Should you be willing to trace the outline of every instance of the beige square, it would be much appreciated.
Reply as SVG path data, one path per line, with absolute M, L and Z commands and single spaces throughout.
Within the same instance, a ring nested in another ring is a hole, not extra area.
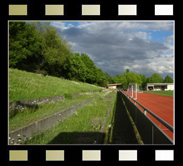
M 137 161 L 137 150 L 119 150 L 119 161 Z
M 46 150 L 46 161 L 64 161 L 64 150 Z
M 10 150 L 9 153 L 9 161 L 28 161 L 28 151 L 26 150 Z
M 100 5 L 82 5 L 82 15 L 100 15 Z
M 9 5 L 9 15 L 27 15 L 27 5 Z
M 137 5 L 118 5 L 118 15 L 137 15 Z
M 64 15 L 64 5 L 45 5 L 45 15 Z
M 83 150 L 82 153 L 82 160 L 85 161 L 100 161 L 101 159 L 101 151 L 99 150 Z

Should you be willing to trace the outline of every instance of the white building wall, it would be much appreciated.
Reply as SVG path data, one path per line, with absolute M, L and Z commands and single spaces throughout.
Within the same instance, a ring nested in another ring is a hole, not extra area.
M 167 85 L 167 90 L 174 90 L 174 85 Z
M 109 86 L 108 88 L 116 89 L 116 86 Z

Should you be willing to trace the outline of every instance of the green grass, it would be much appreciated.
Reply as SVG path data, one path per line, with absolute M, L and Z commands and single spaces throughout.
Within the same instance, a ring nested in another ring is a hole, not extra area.
M 175 91 L 145 91 L 145 93 L 148 93 L 161 95 L 166 96 L 173 97 L 173 92 Z
M 48 77 L 37 75 L 39 74 L 19 70 L 15 69 L 9 68 L 9 102 L 16 101 L 18 101 L 28 99 L 35 99 L 44 97 L 59 96 L 57 95 L 70 94 L 83 92 L 87 92 L 96 90 L 100 90 L 103 88 L 92 85 L 86 83 L 67 80 L 56 77 L 48 76 Z
M 96 93 L 88 95 L 82 95 L 76 98 L 72 99 L 68 99 L 64 101 L 56 103 L 52 103 L 44 105 L 39 105 L 39 107 L 37 108 L 28 108 L 21 112 L 19 112 L 14 116 L 9 118 L 9 131 L 11 131 L 19 128 L 29 124 L 36 121 L 53 114 L 60 111 L 68 108 L 75 105 L 88 100 L 94 97 L 101 96 L 105 94 L 105 90 L 104 92 Z
M 89 143 L 93 143 L 97 137 L 99 133 L 100 128 L 104 120 L 109 107 L 112 101 L 108 100 L 102 100 L 103 95 L 100 94 L 96 100 L 79 110 L 78 109 L 77 113 L 72 116 L 68 118 L 63 122 L 59 124 L 53 128 L 41 134 L 33 136 L 27 143 L 28 144 L 79 144 L 84 142 L 82 141 Z M 111 97 L 115 95 L 114 91 L 105 96 L 106 97 Z M 96 120 L 100 120 L 96 123 L 92 122 Z

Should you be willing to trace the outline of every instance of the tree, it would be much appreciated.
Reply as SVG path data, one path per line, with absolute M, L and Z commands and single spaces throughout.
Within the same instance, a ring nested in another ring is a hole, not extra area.
M 36 38 L 35 28 L 32 26 L 31 26 L 24 22 L 10 22 L 9 25 L 9 67 L 16 68 L 29 71 L 34 71 L 37 67 L 39 64 L 41 60 L 40 55 L 41 49 L 41 45 L 40 41 Z
M 121 77 L 118 73 L 115 77 L 114 75 L 113 81 L 114 79 L 114 83 L 121 83 Z
M 137 74 L 133 72 L 129 72 L 129 69 L 127 69 L 125 73 L 120 77 L 120 81 L 121 81 L 123 88 L 127 88 L 130 83 L 134 83 L 141 84 L 143 83 L 143 81 L 147 80 L 144 78 L 145 76 L 138 74 Z
M 140 75 L 141 83 L 138 84 L 141 84 L 143 88 L 146 86 L 146 79 L 145 75 L 139 74 L 138 73 L 139 77 Z
M 90 83 L 94 83 L 95 82 L 96 72 L 96 67 L 94 63 L 87 54 L 81 53 L 81 59 L 85 65 L 87 69 L 86 73 L 87 72 L 86 82 Z
M 114 83 L 113 77 L 107 72 L 104 73 L 106 81 L 107 84 L 111 84 Z
M 128 86 L 127 73 L 124 73 L 121 77 L 121 82 L 124 89 L 125 87 L 125 90 Z
M 107 83 L 106 80 L 105 76 L 101 68 L 96 68 L 96 81 L 95 82 L 100 86 L 106 86 Z
M 79 55 L 79 53 L 74 53 L 76 54 L 72 54 L 68 60 L 67 64 L 68 63 L 66 70 L 66 78 L 74 80 L 82 81 L 85 82 L 86 80 L 86 69 L 87 69 L 85 65 L 81 59 Z
M 173 80 L 168 74 L 163 81 L 165 83 L 173 83 Z
M 31 23 L 31 25 L 35 27 L 36 31 L 36 35 L 38 40 L 41 41 L 41 50 L 42 60 L 39 67 L 40 67 L 41 70 L 43 70 L 47 71 L 49 75 L 58 76 L 63 76 L 63 74 L 64 64 L 69 56 L 71 56 L 72 52 L 71 47 L 63 38 L 57 31 L 57 30 L 55 27 L 51 26 L 49 22 L 43 23 L 37 22 L 39 23 Z
M 147 78 L 147 83 L 162 83 L 163 82 L 163 78 L 157 73 L 153 73 L 153 75 L 152 76 Z

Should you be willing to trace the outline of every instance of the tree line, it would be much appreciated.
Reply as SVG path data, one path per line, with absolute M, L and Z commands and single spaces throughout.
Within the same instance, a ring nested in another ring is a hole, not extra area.
M 103 72 L 101 68 L 97 68 L 92 60 L 87 54 L 83 53 L 74 53 L 71 49 L 71 45 L 69 45 L 65 39 L 58 33 L 56 28 L 50 25 L 50 23 L 34 22 L 30 23 L 22 22 L 10 22 L 9 25 L 9 67 L 27 71 L 31 72 L 35 72 L 35 70 L 43 71 L 49 75 L 59 77 L 63 77 L 67 79 L 81 81 L 102 86 L 106 86 L 107 83 L 107 79 L 112 77 L 106 72 Z
M 130 82 L 131 83 L 136 83 L 143 86 L 142 87 L 142 88 L 146 88 L 144 87 L 148 84 L 146 83 L 173 83 L 173 79 L 168 75 L 163 79 L 158 73 L 153 73 L 152 76 L 148 77 L 145 77 L 147 76 L 141 74 L 137 74 L 133 72 L 130 72 L 129 69 L 126 69 L 126 72 L 121 75 L 117 74 L 113 79 L 115 83 L 122 83 L 123 87 L 123 88 L 127 88 Z
M 59 77 L 63 77 L 70 80 L 75 80 L 97 85 L 105 87 L 108 84 L 117 83 L 121 83 L 125 89 L 129 83 L 135 83 L 142 84 L 144 87 L 146 83 L 155 82 L 173 82 L 172 78 L 168 75 L 164 80 L 158 73 L 154 73 L 151 77 L 146 78 L 144 75 L 138 74 L 131 72 L 127 68 L 126 72 L 121 75 L 117 74 L 114 78 L 109 73 L 105 72 L 100 68 L 96 67 L 94 63 L 90 57 L 85 53 L 74 53 L 71 48 L 71 46 L 57 31 L 55 27 L 51 26 L 49 22 L 33 22 L 29 23 L 23 22 L 9 22 L 9 67 L 27 71 L 32 72 L 36 70 L 42 71 L 49 75 Z

